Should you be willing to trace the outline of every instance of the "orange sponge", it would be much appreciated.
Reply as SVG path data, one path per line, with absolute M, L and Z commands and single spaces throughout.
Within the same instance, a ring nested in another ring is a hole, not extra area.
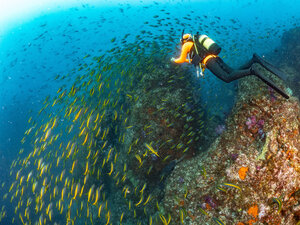
M 241 180 L 244 180 L 246 176 L 248 169 L 248 167 L 241 167 L 239 170 L 239 176 Z
M 258 214 L 258 206 L 256 205 L 253 206 L 248 209 L 248 214 L 254 216 L 252 217 L 256 218 Z

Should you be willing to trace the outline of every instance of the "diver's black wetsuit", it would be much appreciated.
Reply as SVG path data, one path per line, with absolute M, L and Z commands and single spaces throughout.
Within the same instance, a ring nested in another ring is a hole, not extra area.
M 230 67 L 219 57 L 209 59 L 206 65 L 207 68 L 216 76 L 220 79 L 228 83 L 235 80 L 239 79 L 243 77 L 251 75 L 255 75 L 268 85 L 271 87 L 280 94 L 287 99 L 290 97 L 282 90 L 271 81 L 267 78 L 262 75 L 257 69 L 251 66 L 255 63 L 258 63 L 263 67 L 280 78 L 281 78 L 285 77 L 283 72 L 282 72 L 272 65 L 264 60 L 256 54 L 254 54 L 252 59 L 244 65 L 242 66 L 237 70 L 235 70 Z

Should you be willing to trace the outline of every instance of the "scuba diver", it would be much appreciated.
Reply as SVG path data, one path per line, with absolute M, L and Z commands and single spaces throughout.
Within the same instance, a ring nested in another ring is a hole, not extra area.
M 183 63 L 185 62 L 193 64 L 196 68 L 197 72 L 197 77 L 204 76 L 204 70 L 207 68 L 216 76 L 220 79 L 228 83 L 241 78 L 251 75 L 255 75 L 285 98 L 288 99 L 289 97 L 284 91 L 277 86 L 254 67 L 253 66 L 254 63 L 258 63 L 267 70 L 274 74 L 280 78 L 285 77 L 284 73 L 269 63 L 264 60 L 256 54 L 254 54 L 251 60 L 237 70 L 234 69 L 227 65 L 218 55 L 220 53 L 221 49 L 215 42 L 206 35 L 199 35 L 199 32 L 195 35 L 189 34 L 184 34 L 184 29 L 182 32 L 182 37 L 180 40 L 182 47 L 181 53 L 180 57 L 176 59 L 172 57 L 170 61 L 177 63 Z

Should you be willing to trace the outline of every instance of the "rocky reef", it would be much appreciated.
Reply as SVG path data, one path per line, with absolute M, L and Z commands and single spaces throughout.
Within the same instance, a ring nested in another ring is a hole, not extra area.
M 293 91 L 294 92 L 294 96 L 298 97 L 299 100 L 300 98 L 300 87 L 299 89 L 300 81 L 299 75 L 300 67 L 300 27 L 296 27 L 285 32 L 282 37 L 281 42 L 281 44 L 278 49 L 274 50 L 276 51 L 276 58 L 275 60 L 279 62 L 277 62 L 279 67 L 288 74 L 287 79 L 289 85 Z
M 257 66 L 268 78 L 272 79 L 289 93 L 291 97 L 287 100 L 280 96 L 256 77 L 248 77 L 240 80 L 236 105 L 227 120 L 226 129 L 212 144 L 207 152 L 203 152 L 196 156 L 177 165 L 168 179 L 164 198 L 162 202 L 163 206 L 160 212 L 166 214 L 170 213 L 172 218 L 171 224 L 234 224 L 238 225 L 249 224 L 286 224 L 290 225 L 297 224 L 300 220 L 300 137 L 299 133 L 300 117 L 300 109 L 299 100 L 292 96 L 292 90 L 286 88 L 283 82 L 263 69 Z
M 128 113 L 128 120 L 124 127 L 124 144 L 120 153 L 120 160 L 123 160 L 128 166 L 128 179 L 123 183 L 132 190 L 144 187 L 143 194 L 146 197 L 151 195 L 151 201 L 147 205 L 147 212 L 156 210 L 156 204 L 163 196 L 163 191 L 166 178 L 172 171 L 176 164 L 185 159 L 193 157 L 201 148 L 203 141 L 202 131 L 204 127 L 203 117 L 204 113 L 193 93 L 198 91 L 194 88 L 193 81 L 193 77 L 186 68 L 168 63 L 166 57 L 164 62 L 159 62 L 163 59 L 157 58 L 158 62 L 153 67 L 155 56 L 151 58 L 145 58 L 141 65 L 135 67 L 135 83 L 132 89 L 128 92 L 127 97 L 130 102 L 130 109 Z M 136 194 L 128 194 L 135 202 L 139 202 L 140 195 Z M 143 207 L 137 207 L 137 213 L 143 215 Z M 123 167 L 117 169 L 122 171 Z

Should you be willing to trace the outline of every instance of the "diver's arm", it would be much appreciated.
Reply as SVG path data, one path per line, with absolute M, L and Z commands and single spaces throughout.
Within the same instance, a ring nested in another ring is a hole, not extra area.
M 190 60 L 186 59 L 188 52 L 190 52 L 191 49 L 193 45 L 193 42 L 186 42 L 182 47 L 182 49 L 180 57 L 174 60 L 175 63 L 182 63 L 186 62 L 189 63 L 189 61 Z

